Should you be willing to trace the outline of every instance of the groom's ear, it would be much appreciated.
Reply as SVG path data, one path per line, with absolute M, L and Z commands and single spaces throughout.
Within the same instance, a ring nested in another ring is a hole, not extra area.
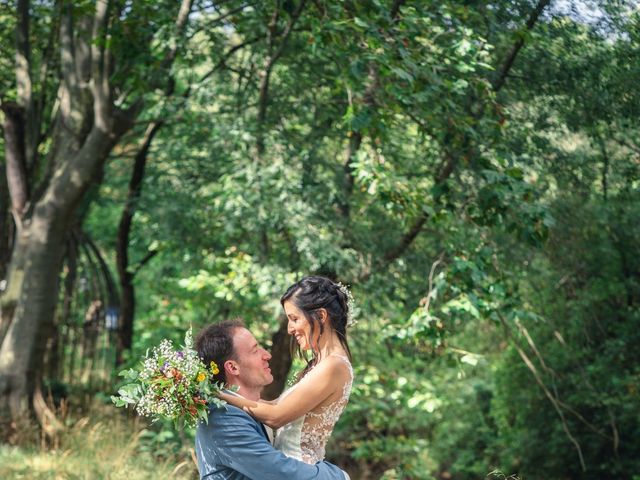
M 228 360 L 224 362 L 224 368 L 226 376 L 232 375 L 237 375 L 239 371 L 238 366 L 236 362 L 232 360 Z

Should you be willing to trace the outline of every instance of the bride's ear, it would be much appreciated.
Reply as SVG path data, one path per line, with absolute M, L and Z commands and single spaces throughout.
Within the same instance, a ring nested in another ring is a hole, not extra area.
M 328 316 L 327 310 L 324 308 L 320 308 L 317 310 L 319 317 L 320 323 L 324 325 L 327 322 Z

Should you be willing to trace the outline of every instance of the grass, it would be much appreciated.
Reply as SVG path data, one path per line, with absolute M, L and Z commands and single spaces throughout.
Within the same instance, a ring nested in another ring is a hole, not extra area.
M 189 452 L 190 442 L 179 454 L 171 453 L 164 455 L 156 450 L 152 452 L 145 443 L 145 436 L 150 433 L 138 424 L 124 418 L 116 412 L 105 415 L 103 411 L 99 417 L 83 417 L 73 423 L 60 439 L 59 448 L 53 449 L 46 449 L 35 446 L 18 446 L 0 445 L 0 478 L 4 480 L 17 479 L 86 480 L 84 479 L 137 480 L 153 478 L 189 480 L 198 478 L 196 467 Z

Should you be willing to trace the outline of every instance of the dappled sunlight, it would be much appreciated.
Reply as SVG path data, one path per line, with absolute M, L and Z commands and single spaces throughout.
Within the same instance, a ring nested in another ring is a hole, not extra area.
M 129 480 L 141 480 L 151 478 L 193 479 L 197 470 L 190 455 L 187 451 L 182 459 L 168 453 L 160 457 L 155 457 L 143 448 L 145 431 L 137 422 L 132 424 L 116 413 L 111 417 L 103 417 L 104 412 L 96 412 L 102 419 L 96 420 L 90 416 L 80 418 L 62 436 L 59 449 L 43 450 L 12 446 L 0 446 L 0 479 L 39 478 L 72 479 L 80 478 L 95 479 L 103 478 Z
M 271 382 L 261 394 L 272 400 L 313 366 L 290 350 L 306 338 L 335 339 L 331 327 L 340 326 L 339 344 L 348 343 L 354 375 L 349 402 L 327 441 L 327 459 L 358 480 L 490 480 L 630 479 L 640 471 L 640 420 L 637 414 L 640 344 L 640 88 L 640 11 L 637 0 L 381 1 L 132 1 L 64 2 L 20 0 L 0 6 L 0 175 L 0 437 L 0 478 L 87 479 L 196 478 L 194 429 L 180 422 L 206 415 L 215 363 L 181 371 L 178 359 L 195 359 L 184 334 L 225 319 L 240 318 L 269 354 Z M 288 287 L 307 275 L 321 275 L 350 288 L 347 301 L 327 286 L 327 301 L 310 302 L 309 314 L 321 323 L 310 338 L 280 302 Z M 314 375 L 313 395 L 293 395 L 284 404 L 300 417 L 331 384 Z M 185 346 L 169 360 L 149 360 L 143 378 L 136 375 L 146 353 L 166 340 L 178 344 Z M 176 422 L 145 422 L 134 416 L 152 406 Z M 117 412 L 110 402 L 131 407 Z

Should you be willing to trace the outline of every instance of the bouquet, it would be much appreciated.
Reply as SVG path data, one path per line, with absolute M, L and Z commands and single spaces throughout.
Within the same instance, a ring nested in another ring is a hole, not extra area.
M 195 427 L 201 421 L 208 422 L 208 411 L 210 405 L 222 406 L 225 402 L 217 397 L 216 393 L 224 387 L 212 381 L 212 375 L 219 373 L 218 367 L 213 361 L 206 367 L 193 348 L 192 332 L 190 328 L 185 335 L 184 347 L 180 350 L 175 350 L 171 341 L 165 339 L 158 346 L 147 352 L 139 368 L 124 370 L 119 375 L 124 377 L 128 383 L 120 388 L 117 395 L 110 398 L 117 407 L 134 406 L 139 415 L 153 418 L 154 422 L 160 419 L 172 420 L 176 426 L 182 419 L 187 426 Z

